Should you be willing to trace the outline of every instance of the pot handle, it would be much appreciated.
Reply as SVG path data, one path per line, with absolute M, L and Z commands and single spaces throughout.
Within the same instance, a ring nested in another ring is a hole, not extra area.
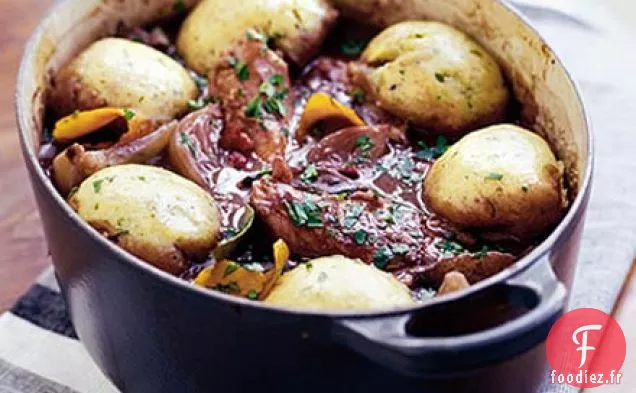
M 538 262 L 504 282 L 482 288 L 468 294 L 451 294 L 433 301 L 417 310 L 377 317 L 354 317 L 335 320 L 333 335 L 339 342 L 382 366 L 391 368 L 400 373 L 413 376 L 440 376 L 451 371 L 468 370 L 522 353 L 544 341 L 553 324 L 562 314 L 567 302 L 567 290 L 554 274 L 547 253 Z M 508 310 L 498 317 L 506 318 L 489 325 L 482 324 L 491 311 L 484 306 L 497 310 Z M 429 326 L 439 325 L 440 319 L 451 322 L 436 329 Z

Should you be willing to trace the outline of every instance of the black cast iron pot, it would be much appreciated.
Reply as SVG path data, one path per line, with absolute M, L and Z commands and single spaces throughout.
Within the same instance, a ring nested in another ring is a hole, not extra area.
M 64 201 L 38 163 L 37 152 L 42 129 L 44 101 L 50 76 L 83 47 L 97 38 L 114 32 L 118 23 L 143 24 L 173 11 L 172 0 L 145 1 L 67 0 L 59 3 L 39 26 L 26 48 L 17 87 L 17 114 L 22 146 L 57 274 L 79 337 L 102 370 L 122 391 L 135 393 L 272 391 L 277 392 L 373 392 L 389 390 L 403 392 L 534 392 L 543 381 L 547 366 L 543 343 L 551 326 L 566 306 L 590 189 L 592 166 L 592 143 L 582 103 L 569 76 L 550 49 L 519 15 L 498 0 L 403 0 L 397 8 L 386 2 L 377 3 L 377 14 L 369 18 L 384 24 L 406 19 L 433 19 L 445 21 L 472 35 L 496 57 L 504 69 L 523 108 L 522 120 L 547 138 L 565 165 L 573 202 L 567 216 L 543 243 L 513 266 L 461 293 L 435 299 L 425 304 L 384 313 L 324 313 L 289 311 L 197 288 L 148 265 L 114 246 L 81 220 Z

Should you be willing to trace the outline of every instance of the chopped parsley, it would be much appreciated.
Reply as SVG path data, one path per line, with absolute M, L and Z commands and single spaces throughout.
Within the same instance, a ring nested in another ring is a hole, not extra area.
M 73 186 L 69 192 L 68 196 L 69 198 L 75 195 L 79 189 L 79 186 Z
M 244 81 L 248 79 L 249 79 L 250 73 L 249 74 L 248 64 L 238 62 L 234 67 L 234 68 L 236 75 L 240 81 Z
M 268 81 L 263 81 L 259 87 L 259 92 L 266 95 L 267 97 L 271 97 L 275 94 L 276 90 L 274 85 Z
M 111 236 L 117 238 L 122 236 L 129 235 L 131 231 L 123 229 L 119 229 Z
M 485 245 L 483 245 L 481 249 L 473 253 L 473 257 L 477 259 L 480 259 L 486 257 L 489 251 L 490 252 L 491 251 L 489 247 Z
M 269 83 L 270 83 L 275 86 L 280 86 L 284 83 L 284 79 L 283 75 L 279 74 L 274 74 L 276 75 L 272 75 L 269 79 Z
M 191 73 L 191 76 L 194 81 L 200 90 L 202 90 L 208 86 L 208 82 L 207 78 L 206 78 L 194 73 Z
M 258 96 L 253 98 L 253 99 L 249 101 L 244 112 L 246 116 L 254 118 L 262 118 L 263 116 L 263 106 L 261 98 Z
M 180 144 L 187 146 L 190 151 L 192 155 L 195 155 L 195 148 L 194 143 L 192 139 L 187 133 L 183 132 L 181 132 L 179 136 L 179 140 Z
M 355 225 L 359 218 L 362 214 L 364 210 L 364 205 L 355 203 L 355 204 L 349 205 L 345 212 L 345 215 L 343 225 L 346 229 L 350 229 Z
M 273 172 L 272 168 L 268 167 L 265 167 L 260 170 L 259 171 L 256 176 L 259 178 L 261 178 L 267 176 L 271 176 Z
M 311 201 L 299 202 L 294 201 L 290 202 L 284 201 L 284 204 L 293 223 L 297 226 L 305 226 L 311 228 L 319 228 L 323 226 L 321 215 L 321 211 L 315 203 Z
M 414 160 L 408 156 L 401 156 L 391 164 L 389 168 L 382 167 L 382 171 L 387 173 L 394 178 L 398 179 L 407 184 L 411 184 L 416 183 L 422 180 L 423 174 L 417 170 Z
M 186 5 L 184 1 L 182 0 L 175 0 L 173 4 L 173 10 L 178 13 L 181 13 L 186 11 Z
M 215 97 L 203 97 L 203 98 L 195 100 L 189 100 L 187 104 L 188 104 L 188 108 L 193 111 L 201 109 L 206 106 L 206 105 L 215 101 Z
M 466 251 L 464 247 L 457 243 L 453 241 L 447 240 L 443 240 L 435 245 L 441 252 L 443 257 L 447 257 L 456 256 L 462 254 Z
M 248 29 L 246 32 L 246 37 L 248 40 L 255 41 L 262 41 L 260 42 L 266 43 L 268 39 L 265 35 L 252 29 Z
M 361 229 L 354 233 L 353 238 L 356 244 L 359 245 L 364 245 L 366 242 L 368 238 L 368 234 L 365 230 Z
M 281 115 L 279 116 L 283 117 L 287 115 L 287 109 L 282 101 L 276 98 L 273 97 L 265 101 L 265 109 L 268 113 Z
M 252 289 L 247 294 L 247 298 L 250 300 L 258 300 L 259 296 L 259 294 L 256 290 Z
M 105 179 L 100 179 L 92 182 L 93 189 L 95 193 L 99 193 L 101 191 L 104 180 Z
M 416 158 L 429 161 L 438 158 L 446 152 L 448 148 L 448 140 L 443 136 L 438 136 L 436 142 L 435 146 L 430 147 L 423 141 L 417 142 L 421 150 L 416 153 Z
M 393 244 L 391 248 L 392 252 L 397 255 L 402 255 L 407 254 L 410 248 L 407 244 L 399 243 L 395 244 Z
M 366 41 L 362 40 L 351 39 L 344 41 L 340 46 L 340 50 L 342 54 L 349 56 L 357 56 L 361 54 L 366 46 Z
M 314 267 L 313 266 L 311 262 L 308 262 L 304 263 L 305 268 L 309 271 L 310 270 Z
M 500 173 L 496 173 L 492 172 L 487 175 L 485 179 L 488 180 L 499 181 L 503 179 L 504 175 Z
M 318 179 L 319 174 L 314 164 L 309 164 L 304 170 L 300 176 L 301 180 L 302 180 L 306 183 L 311 183 Z
M 385 269 L 387 265 L 393 256 L 393 252 L 389 247 L 385 245 L 375 250 L 373 257 L 373 262 L 376 267 L 380 269 Z
M 375 145 L 373 141 L 370 137 L 366 135 L 362 135 L 356 139 L 356 146 L 362 150 L 364 152 L 365 152 L 373 148 Z
M 366 102 L 366 97 L 365 93 L 362 89 L 358 88 L 355 88 L 350 91 L 349 90 L 349 95 L 353 98 L 353 102 L 358 104 L 362 104 Z
M 239 293 L 240 289 L 239 285 L 235 282 L 232 282 L 228 284 L 219 284 L 215 285 L 212 289 L 225 293 Z
M 132 110 L 127 108 L 123 108 L 124 118 L 128 121 L 132 120 L 134 118 L 135 114 L 136 113 Z
M 435 73 L 435 77 L 439 83 L 444 83 L 446 79 L 448 76 L 443 73 L 437 72 Z
M 239 269 L 239 265 L 237 263 L 233 262 L 230 261 L 224 270 L 223 275 L 223 277 L 226 277 L 230 275 Z

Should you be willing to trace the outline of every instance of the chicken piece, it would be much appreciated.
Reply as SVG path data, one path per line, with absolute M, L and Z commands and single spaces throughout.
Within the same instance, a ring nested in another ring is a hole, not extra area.
M 252 188 L 251 203 L 260 219 L 269 227 L 276 237 L 284 239 L 294 254 L 304 257 L 315 257 L 333 255 L 342 255 L 375 264 L 379 268 L 393 273 L 401 281 L 409 287 L 427 286 L 439 287 L 448 272 L 455 271 L 464 274 L 469 282 L 473 283 L 495 274 L 515 261 L 514 255 L 497 252 L 471 253 L 458 244 L 444 239 L 426 227 L 426 214 L 411 206 L 397 203 L 369 192 L 358 192 L 345 197 L 338 195 L 319 195 L 297 190 L 289 185 L 274 182 L 270 179 L 260 179 Z
M 166 148 L 173 133 L 177 127 L 177 121 L 173 121 L 160 127 L 153 132 L 140 138 L 124 144 L 119 143 L 107 149 L 88 151 L 81 145 L 76 143 L 70 146 L 55 157 L 52 164 L 52 176 L 59 190 L 64 194 L 69 193 L 72 188 L 78 185 L 89 176 L 104 168 L 117 165 L 135 163 L 144 163 L 158 155 Z
M 426 245 L 432 241 L 423 231 L 422 221 L 423 215 L 417 210 L 411 207 L 397 204 L 376 196 L 370 192 L 358 192 L 344 198 L 340 196 L 330 195 L 321 196 L 297 190 L 285 184 L 276 183 L 268 179 L 262 179 L 255 183 L 252 190 L 251 203 L 259 216 L 274 233 L 278 237 L 286 241 L 293 253 L 306 257 L 315 257 L 339 254 L 352 258 L 358 258 L 368 263 L 373 263 L 380 268 L 390 270 L 400 266 L 406 266 L 428 260 L 434 263 L 435 257 L 426 253 Z
M 209 75 L 210 91 L 221 98 L 226 128 L 221 133 L 220 145 L 225 149 L 238 151 L 246 154 L 253 152 L 266 162 L 270 162 L 277 156 L 282 156 L 285 152 L 286 138 L 282 131 L 288 129 L 290 116 L 292 112 L 292 99 L 289 88 L 290 83 L 287 64 L 261 40 L 254 38 L 245 41 L 228 53 L 226 61 L 220 63 Z

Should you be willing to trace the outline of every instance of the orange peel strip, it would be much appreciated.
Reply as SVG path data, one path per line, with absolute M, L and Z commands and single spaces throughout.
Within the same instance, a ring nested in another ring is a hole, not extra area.
M 355 111 L 327 94 L 322 92 L 318 92 L 311 95 L 306 104 L 301 117 L 297 133 L 297 140 L 302 141 L 314 125 L 320 121 L 334 118 L 349 123 L 350 126 L 365 126 L 364 121 L 357 115 Z

